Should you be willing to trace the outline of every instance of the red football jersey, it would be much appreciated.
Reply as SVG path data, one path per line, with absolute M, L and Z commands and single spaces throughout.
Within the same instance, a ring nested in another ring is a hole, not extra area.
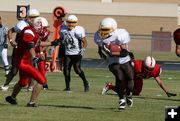
M 38 41 L 39 41 L 39 34 L 36 33 L 34 28 L 30 26 L 28 26 L 24 28 L 20 35 L 19 41 L 18 41 L 16 53 L 21 61 L 21 59 L 25 60 L 29 60 L 28 61 L 32 58 L 31 57 L 28 47 L 28 43 L 34 43 L 35 47 L 36 46 Z
M 149 70 L 147 72 L 146 66 L 145 68 L 144 61 L 142 60 L 133 60 L 134 64 L 134 73 L 135 77 L 138 77 L 142 79 L 147 79 L 153 77 L 158 77 L 161 73 L 161 68 L 159 64 L 156 64 L 154 68 L 155 69 Z

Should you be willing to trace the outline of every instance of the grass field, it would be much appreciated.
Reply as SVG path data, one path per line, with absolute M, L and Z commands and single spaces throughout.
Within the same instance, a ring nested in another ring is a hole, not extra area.
M 179 95 L 176 97 L 172 97 L 168 98 L 162 90 L 156 83 L 153 79 L 149 79 L 144 81 L 144 85 L 143 90 L 140 96 L 134 98 L 134 106 L 125 110 L 121 112 L 117 110 L 118 104 L 118 97 L 110 90 L 107 95 L 101 95 L 101 90 L 105 83 L 105 82 L 110 81 L 114 82 L 114 78 L 111 73 L 107 69 L 97 68 L 84 68 L 84 71 L 90 83 L 91 87 L 91 91 L 87 93 L 83 92 L 82 82 L 77 75 L 76 76 L 73 70 L 71 74 L 72 79 L 71 83 L 72 93 L 67 93 L 63 91 L 64 87 L 64 81 L 63 74 L 59 72 L 53 73 L 48 72 L 47 75 L 49 87 L 49 90 L 42 90 L 38 98 L 39 108 L 29 108 L 25 106 L 29 100 L 31 93 L 26 91 L 24 88 L 17 97 L 18 105 L 14 106 L 7 103 L 4 98 L 12 93 L 12 84 L 9 91 L 5 92 L 0 91 L 0 121 L 164 121 L 165 117 L 165 106 L 176 106 L 180 105 L 180 71 L 163 71 L 161 78 L 165 83 L 171 91 L 176 93 Z M 4 76 L 3 70 L 0 70 L 0 80 L 1 84 L 5 78 Z M 19 78 L 17 77 L 12 81 L 14 82 Z

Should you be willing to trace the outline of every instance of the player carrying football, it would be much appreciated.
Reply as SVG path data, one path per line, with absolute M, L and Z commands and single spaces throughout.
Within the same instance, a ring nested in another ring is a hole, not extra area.
M 100 22 L 99 29 L 94 35 L 94 40 L 95 42 L 98 46 L 99 50 L 98 52 L 101 57 L 106 57 L 105 52 L 108 56 L 109 64 L 109 69 L 113 74 L 115 77 L 115 81 L 117 93 L 119 97 L 119 109 L 125 109 L 126 105 L 126 104 L 130 107 L 134 106 L 133 105 L 132 93 L 134 84 L 133 83 L 133 75 L 134 75 L 132 66 L 130 62 L 131 62 L 131 58 L 129 54 L 128 48 L 128 44 L 130 41 L 130 36 L 128 32 L 124 29 L 120 28 L 117 28 L 117 22 L 112 18 L 105 18 Z M 125 92 L 123 91 L 126 90 Z

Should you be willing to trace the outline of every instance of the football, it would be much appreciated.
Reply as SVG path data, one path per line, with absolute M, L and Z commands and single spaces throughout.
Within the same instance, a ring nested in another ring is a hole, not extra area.
M 121 50 L 121 46 L 116 44 L 110 44 L 109 46 L 109 50 L 112 52 L 120 52 Z
M 111 55 L 119 55 L 121 50 L 121 46 L 117 44 L 112 43 L 107 45 L 106 46 L 106 47 L 109 51 Z

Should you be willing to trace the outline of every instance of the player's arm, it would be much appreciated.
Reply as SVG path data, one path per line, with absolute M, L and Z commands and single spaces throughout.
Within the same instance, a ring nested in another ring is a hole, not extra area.
M 7 37 L 11 45 L 11 46 L 16 47 L 17 45 L 18 44 L 14 41 L 13 40 L 12 38 L 14 31 L 15 33 L 14 28 L 15 27 L 13 27 L 9 29 L 7 35 Z
M 158 84 L 164 91 L 167 95 L 168 97 L 172 96 L 176 96 L 176 94 L 172 93 L 170 93 L 168 89 L 165 85 L 163 81 L 161 80 L 159 76 L 157 77 L 155 77 L 155 79 Z
M 105 59 L 107 59 L 107 55 L 106 54 L 103 50 L 102 47 L 98 46 L 98 53 L 100 57 L 100 58 Z
M 87 42 L 86 37 L 83 37 L 82 40 L 82 45 L 83 43 L 82 47 L 84 48 L 87 48 Z

